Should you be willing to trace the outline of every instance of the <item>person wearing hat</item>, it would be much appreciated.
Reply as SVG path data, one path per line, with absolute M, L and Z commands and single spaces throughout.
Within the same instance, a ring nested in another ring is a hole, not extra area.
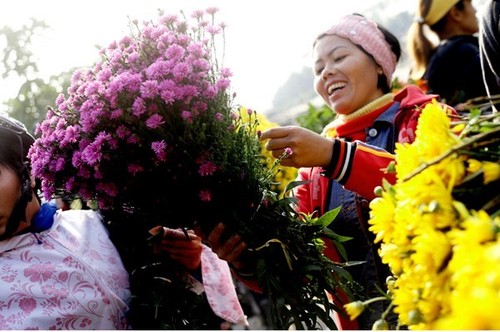
M 297 212 L 319 216 L 341 205 L 341 211 L 329 227 L 337 234 L 352 238 L 344 244 L 347 260 L 364 263 L 347 267 L 353 278 L 362 288 L 353 290 L 359 300 L 380 296 L 380 289 L 386 290 L 385 282 L 390 273 L 388 267 L 382 263 L 378 254 L 378 244 L 374 243 L 374 235 L 368 230 L 369 202 L 376 197 L 374 189 L 382 184 L 384 178 L 391 183 L 395 183 L 395 174 L 385 171 L 394 159 L 395 143 L 412 143 L 415 138 L 416 127 L 421 108 L 437 97 L 426 94 L 415 85 L 407 86 L 396 95 L 391 92 L 391 82 L 401 51 L 400 44 L 394 35 L 373 21 L 358 14 L 343 16 L 330 28 L 319 35 L 313 43 L 313 66 L 315 90 L 336 115 L 336 119 L 325 127 L 321 135 L 304 128 L 295 126 L 275 127 L 262 132 L 261 139 L 267 141 L 266 146 L 276 159 L 283 155 L 285 149 L 291 149 L 293 153 L 281 161 L 281 165 L 300 168 L 297 180 L 305 182 L 295 188 L 294 195 L 298 201 Z M 354 322 L 342 315 L 335 316 L 338 329 L 371 329 L 386 308 L 387 303 L 375 302 Z M 211 234 L 212 248 L 220 257 L 248 270 L 241 257 L 232 253 L 239 250 L 241 243 L 235 240 L 231 249 L 229 240 L 225 245 L 216 246 L 221 234 Z M 346 262 L 333 244 L 326 239 L 326 255 L 335 262 Z M 388 323 L 391 328 L 396 328 L 394 316 Z
M 438 94 L 446 103 L 460 109 L 460 104 L 470 99 L 485 96 L 486 93 L 482 79 L 478 41 L 476 34 L 479 28 L 476 12 L 471 0 L 419 0 L 415 20 L 408 32 L 407 44 L 409 54 L 413 62 L 411 73 L 411 78 L 417 80 L 422 78 L 427 81 L 428 93 Z M 431 39 L 436 39 L 439 43 L 435 43 Z
M 125 316 L 128 309 L 129 290 L 128 275 L 115 248 L 111 242 L 98 214 L 90 210 L 58 211 L 54 203 L 42 203 L 37 195 L 38 185 L 30 173 L 30 162 L 27 156 L 34 139 L 23 124 L 8 116 L 0 114 L 0 208 L 0 265 L 2 270 L 0 278 L 0 330 L 43 329 L 121 329 L 127 327 Z

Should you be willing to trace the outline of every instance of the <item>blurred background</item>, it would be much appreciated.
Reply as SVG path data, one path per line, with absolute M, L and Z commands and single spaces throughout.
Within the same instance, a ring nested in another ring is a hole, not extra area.
M 127 34 L 129 19 L 156 20 L 159 9 L 175 14 L 182 10 L 189 16 L 194 10 L 212 7 L 219 8 L 218 18 L 226 23 L 226 53 L 224 65 L 233 71 L 232 89 L 236 94 L 235 102 L 264 114 L 272 121 L 281 124 L 293 124 L 296 116 L 306 111 L 309 105 L 321 104 L 312 87 L 312 73 L 310 65 L 312 42 L 318 33 L 329 27 L 336 18 L 345 14 L 356 12 L 361 13 L 377 21 L 396 34 L 405 49 L 406 32 L 414 16 L 416 2 L 405 0 L 378 0 L 369 2 L 362 0 L 336 1 L 314 0 L 289 2 L 256 0 L 252 1 L 214 0 L 148 0 L 140 2 L 131 0 L 111 1 L 18 0 L 4 3 L 0 12 L 0 72 L 2 76 L 0 83 L 0 111 L 6 112 L 31 126 L 44 117 L 46 105 L 53 105 L 58 93 L 66 91 L 70 74 L 78 67 L 89 67 L 98 60 L 98 50 Z M 407 58 L 405 52 L 397 70 L 397 77 L 405 81 L 408 71 Z M 479 13 L 485 0 L 473 0 Z
M 386 27 L 398 37 L 402 45 L 403 55 L 396 71 L 397 78 L 403 82 L 407 79 L 409 68 L 406 52 L 406 34 L 414 17 L 416 0 L 350 0 L 346 1 L 330 0 L 286 1 L 184 0 L 93 0 L 79 1 L 57 0 L 16 0 L 2 3 L 0 14 L 0 112 L 6 112 L 24 123 L 33 132 L 36 123 L 44 119 L 47 106 L 54 106 L 57 95 L 66 91 L 71 75 L 77 68 L 90 67 L 99 59 L 99 50 L 129 33 L 129 20 L 136 19 L 140 22 L 157 18 L 159 9 L 170 14 L 178 14 L 181 9 L 189 16 L 194 10 L 203 10 L 209 7 L 219 7 L 218 19 L 227 23 L 224 66 L 233 71 L 232 89 L 236 94 L 236 103 L 261 113 L 273 123 L 282 125 L 297 124 L 319 131 L 331 117 L 331 113 L 314 93 L 311 63 L 312 42 L 318 34 L 328 28 L 337 17 L 354 12 L 361 13 Z M 246 313 L 249 317 L 250 327 L 236 326 L 227 326 L 228 329 L 267 329 L 269 317 L 266 299 L 237 283 L 239 294 Z M 479 16 L 486 0 L 472 0 Z

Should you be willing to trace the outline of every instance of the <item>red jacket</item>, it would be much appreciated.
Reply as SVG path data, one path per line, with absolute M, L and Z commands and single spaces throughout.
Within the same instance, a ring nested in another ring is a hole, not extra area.
M 375 198 L 374 188 L 382 184 L 383 177 L 391 183 L 395 183 L 395 174 L 384 171 L 390 162 L 394 160 L 393 151 L 387 151 L 360 141 L 349 142 L 336 140 L 337 148 L 342 153 L 338 157 L 339 163 L 332 174 L 328 177 L 324 176 L 324 169 L 319 167 L 299 169 L 299 180 L 312 181 L 296 188 L 295 194 L 299 202 L 298 211 L 308 213 L 316 211 L 321 216 L 325 211 L 329 179 L 338 180 L 345 188 L 358 194 L 369 200 Z M 394 102 L 400 102 L 399 110 L 394 121 L 397 132 L 398 130 L 397 140 L 401 143 L 405 142 L 410 143 L 414 141 L 416 127 L 421 109 L 435 98 L 435 95 L 427 95 L 414 85 L 409 85 L 394 96 Z M 345 174 L 349 174 L 346 178 Z
M 427 95 L 415 86 L 408 86 L 395 95 L 392 104 L 383 106 L 384 110 L 380 109 L 377 121 L 382 118 L 390 123 L 392 140 L 387 150 L 365 143 L 372 138 L 366 136 L 364 141 L 357 140 L 349 142 L 349 137 L 340 137 L 348 140 L 334 140 L 334 159 L 338 163 L 330 167 L 329 174 L 325 174 L 325 169 L 320 167 L 302 168 L 299 171 L 298 181 L 310 181 L 303 185 L 296 187 L 295 195 L 298 200 L 298 211 L 306 213 L 315 213 L 320 216 L 327 212 L 329 202 L 330 180 L 335 180 L 348 190 L 358 194 L 367 202 L 375 198 L 374 188 L 382 184 L 383 177 L 391 183 L 395 182 L 395 174 L 384 172 L 391 161 L 394 161 L 394 141 L 412 143 L 415 139 L 415 133 L 420 111 L 424 106 L 438 96 L 432 95 Z M 339 329 L 359 329 L 357 322 L 337 315 Z M 343 261 L 330 241 L 326 241 L 327 247 L 325 254 L 334 261 L 339 262 Z M 372 123 L 368 123 L 364 131 L 369 136 L 372 129 Z M 358 216 L 362 215 L 360 211 L 368 208 L 366 203 L 364 207 L 358 207 Z M 360 223 L 368 223 L 361 220 Z

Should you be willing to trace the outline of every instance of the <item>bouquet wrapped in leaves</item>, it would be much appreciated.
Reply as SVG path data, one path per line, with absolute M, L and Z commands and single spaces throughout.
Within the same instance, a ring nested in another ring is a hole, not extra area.
M 399 145 L 396 149 L 396 171 L 398 180 L 395 185 L 385 184 L 380 197 L 371 202 L 371 229 L 376 235 L 376 241 L 382 241 L 381 254 L 383 261 L 389 265 L 394 276 L 388 283 L 389 294 L 387 298 L 391 301 L 400 323 L 412 329 L 468 329 L 479 330 L 500 328 L 498 317 L 500 285 L 500 198 L 498 189 L 500 185 L 500 113 L 482 114 L 477 109 L 460 119 L 451 121 L 436 102 L 423 108 L 417 129 L 417 138 L 412 145 Z M 346 307 L 355 317 L 373 299 L 365 303 L 353 302 Z M 377 323 L 379 327 L 387 327 L 383 317 Z
M 30 152 L 34 174 L 42 180 L 42 187 L 47 200 L 55 195 L 74 194 L 86 201 L 95 202 L 104 215 L 112 236 L 131 275 L 133 298 L 132 311 L 147 308 L 148 312 L 134 315 L 136 320 L 154 319 L 158 324 L 137 324 L 136 328 L 200 328 L 208 325 L 185 323 L 201 319 L 199 312 L 189 318 L 189 306 L 179 307 L 179 296 L 165 290 L 161 283 L 151 288 L 152 281 L 164 281 L 174 268 L 149 257 L 145 232 L 156 225 L 187 229 L 198 227 L 207 235 L 218 222 L 224 222 L 229 235 L 238 232 L 246 241 L 257 267 L 256 278 L 265 295 L 270 298 L 274 328 L 284 329 L 293 324 L 298 328 L 314 328 L 320 319 L 331 328 L 336 328 L 330 314 L 333 307 L 325 291 L 334 295 L 351 279 L 341 266 L 330 261 L 323 254 L 322 236 L 339 242 L 343 240 L 325 228 L 335 215 L 335 211 L 318 219 L 310 216 L 298 216 L 293 209 L 294 198 L 277 195 L 272 189 L 275 170 L 267 166 L 261 156 L 256 116 L 253 111 L 234 107 L 229 89 L 231 72 L 221 66 L 220 58 L 224 47 L 218 41 L 223 35 L 224 25 L 215 23 L 215 8 L 194 12 L 190 20 L 174 15 L 161 15 L 157 22 L 131 23 L 131 34 L 102 50 L 102 60 L 92 67 L 75 72 L 67 96 L 61 95 L 56 101 L 56 108 L 49 110 L 47 117 L 37 128 L 38 138 Z M 180 317 L 182 322 L 181 326 L 174 320 Z

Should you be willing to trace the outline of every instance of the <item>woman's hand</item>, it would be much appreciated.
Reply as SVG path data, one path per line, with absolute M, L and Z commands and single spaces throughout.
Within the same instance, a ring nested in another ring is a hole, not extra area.
M 201 238 L 195 234 L 193 230 L 188 230 L 186 234 L 182 229 L 172 229 L 163 227 L 163 235 L 160 242 L 155 247 L 155 252 L 167 254 L 170 258 L 180 263 L 189 270 L 195 270 L 199 267 L 201 262 L 202 242 Z M 157 226 L 150 231 L 151 234 L 156 234 L 162 231 L 162 226 Z
M 213 251 L 217 254 L 219 258 L 226 261 L 236 269 L 241 269 L 247 264 L 241 260 L 241 254 L 247 249 L 247 244 L 243 242 L 239 234 L 232 235 L 229 239 L 222 243 L 221 237 L 225 230 L 225 226 L 223 223 L 219 223 L 210 233 L 207 240 L 209 244 Z
M 281 161 L 282 166 L 303 167 L 327 167 L 331 160 L 333 145 L 333 141 L 314 132 L 305 128 L 294 126 L 288 126 L 284 127 L 275 127 L 262 132 L 260 139 L 269 141 L 266 144 L 266 149 L 272 152 L 273 157 L 278 158 L 283 155 L 285 148 L 290 148 L 293 153 Z

